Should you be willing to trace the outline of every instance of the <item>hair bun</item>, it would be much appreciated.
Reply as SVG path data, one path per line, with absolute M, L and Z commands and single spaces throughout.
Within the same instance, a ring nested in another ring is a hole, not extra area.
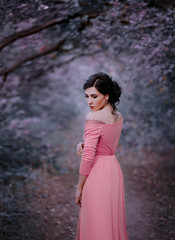
M 117 82 L 112 80 L 111 99 L 110 100 L 115 103 L 116 102 L 120 103 L 118 102 L 120 102 L 119 98 L 120 98 L 122 92 L 122 88 L 119 86 Z

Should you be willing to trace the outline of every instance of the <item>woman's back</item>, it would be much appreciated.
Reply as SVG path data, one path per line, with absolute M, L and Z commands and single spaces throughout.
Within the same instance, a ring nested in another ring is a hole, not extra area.
M 96 111 L 92 111 L 87 114 L 87 116 L 86 120 L 98 120 L 103 122 L 107 124 L 111 124 L 119 121 L 123 118 L 122 117 L 121 113 L 117 111 L 115 114 L 112 114 L 111 112 L 111 108 L 107 107 L 106 108 L 104 107 L 103 109 Z
M 85 128 L 85 132 L 84 137 L 93 131 L 94 133 L 94 134 L 93 140 L 95 140 L 96 135 L 98 138 L 98 142 L 96 148 L 96 155 L 114 155 L 119 141 L 122 129 L 123 123 L 123 118 L 121 118 L 119 122 L 119 120 L 113 123 L 108 124 L 100 120 L 94 120 L 90 119 L 86 120 Z M 90 145 L 92 142 L 91 138 L 89 141 Z M 87 145 L 88 143 L 88 138 L 87 140 Z M 94 131 L 94 127 L 95 128 L 95 132 Z

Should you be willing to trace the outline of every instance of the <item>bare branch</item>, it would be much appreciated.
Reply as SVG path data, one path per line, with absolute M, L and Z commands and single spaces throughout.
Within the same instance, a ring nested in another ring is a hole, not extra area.
M 64 39 L 60 41 L 56 44 L 50 48 L 49 48 L 42 52 L 25 58 L 21 60 L 16 63 L 11 67 L 6 69 L 4 69 L 0 71 L 0 76 L 2 75 L 6 76 L 9 73 L 20 67 L 22 64 L 28 61 L 30 61 L 40 57 L 48 54 L 55 51 L 59 50 L 64 43 L 65 43 L 66 39 Z M 4 82 L 6 79 L 6 77 L 4 77 Z
M 91 13 L 88 14 L 82 13 L 80 11 L 66 17 L 67 18 L 61 19 L 52 19 L 38 26 L 35 26 L 28 29 L 17 32 L 9 36 L 4 38 L 0 43 L 0 49 L 1 51 L 4 47 L 17 40 L 24 37 L 37 33 L 43 30 L 44 29 L 48 28 L 55 25 L 65 23 L 70 21 L 68 20 L 74 19 L 78 17 L 82 18 L 83 16 L 88 15 L 88 18 L 95 18 L 102 12 L 98 11 Z
M 84 15 L 78 12 L 72 15 L 69 15 L 67 18 L 63 19 L 53 19 L 46 22 L 38 26 L 36 26 L 29 28 L 30 29 L 20 31 L 13 34 L 9 36 L 4 38 L 0 43 L 0 50 L 1 50 L 6 46 L 15 41 L 19 39 L 36 33 L 42 30 L 50 27 L 57 24 L 61 24 L 67 22 L 71 19 L 73 19 L 77 17 L 81 17 Z
M 70 15 L 64 19 L 54 19 L 50 20 L 39 26 L 35 26 L 26 30 L 20 31 L 13 34 L 3 39 L 0 43 L 0 50 L 9 44 L 19 39 L 38 32 L 44 29 L 54 25 L 63 23 L 67 22 L 71 19 L 77 18 L 78 17 L 82 17 L 86 15 L 88 15 L 88 19 L 87 22 L 88 22 L 90 18 L 95 18 L 99 15 L 100 11 L 98 11 L 88 14 L 78 12 L 73 14 L 74 15 Z M 52 47 L 48 49 L 47 49 L 41 53 L 38 53 L 34 55 L 27 57 L 15 63 L 12 67 L 8 68 L 6 68 L 0 71 L 0 76 L 3 76 L 3 82 L 5 82 L 9 73 L 10 73 L 18 68 L 24 63 L 40 57 L 46 55 L 59 49 L 63 45 L 66 40 L 65 38 L 64 40 L 62 40 Z M 82 26 L 79 30 L 80 31 L 82 30 Z

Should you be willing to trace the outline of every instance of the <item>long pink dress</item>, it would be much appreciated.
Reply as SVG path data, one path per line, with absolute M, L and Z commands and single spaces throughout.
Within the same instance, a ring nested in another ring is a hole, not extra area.
M 79 173 L 83 175 L 88 176 L 83 187 L 81 201 L 81 206 L 79 210 L 79 217 L 76 234 L 76 240 L 128 240 L 125 211 L 124 187 L 123 174 L 120 165 L 115 155 L 114 156 L 120 137 L 123 124 L 123 118 L 119 121 L 112 124 L 107 124 L 98 120 L 86 120 L 84 136 L 84 150 L 79 169 Z

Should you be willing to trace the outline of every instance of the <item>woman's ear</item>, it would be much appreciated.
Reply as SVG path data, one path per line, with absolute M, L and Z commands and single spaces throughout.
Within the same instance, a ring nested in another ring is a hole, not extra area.
M 107 101 L 109 98 L 109 94 L 106 94 L 105 97 Z

